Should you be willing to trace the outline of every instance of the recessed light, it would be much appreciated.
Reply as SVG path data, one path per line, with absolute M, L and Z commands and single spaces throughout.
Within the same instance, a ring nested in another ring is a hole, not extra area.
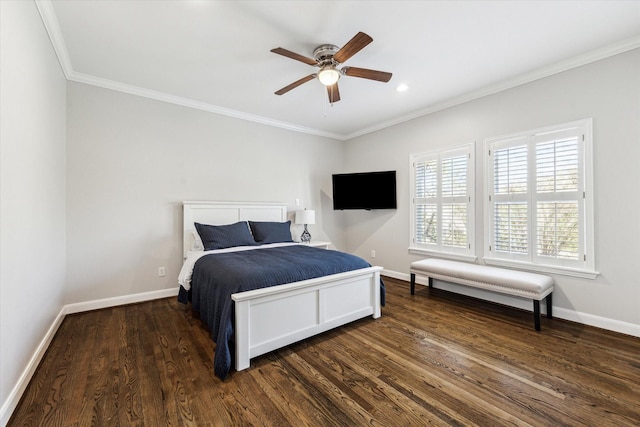
M 396 89 L 399 92 L 403 92 L 409 89 L 407 85 L 403 83 L 403 84 L 398 85 Z

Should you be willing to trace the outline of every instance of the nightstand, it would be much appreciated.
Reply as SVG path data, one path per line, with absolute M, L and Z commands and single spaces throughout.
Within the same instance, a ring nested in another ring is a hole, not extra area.
M 328 249 L 331 243 L 326 241 L 312 241 L 309 243 L 301 243 L 309 246 L 321 248 Z

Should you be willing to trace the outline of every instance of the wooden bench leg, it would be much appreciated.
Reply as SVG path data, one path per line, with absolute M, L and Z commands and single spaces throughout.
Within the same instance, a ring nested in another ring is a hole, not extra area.
M 547 318 L 552 318 L 552 293 L 550 293 L 550 294 L 546 296 L 546 304 L 547 314 Z
M 536 332 L 541 330 L 540 323 L 540 301 L 538 300 L 533 300 L 534 306 L 534 318 L 535 328 Z
M 411 272 L 410 277 L 411 295 L 415 295 L 415 280 L 416 276 L 413 272 L 412 274 Z M 428 277 L 428 286 L 429 288 L 433 288 L 433 279 L 432 277 Z

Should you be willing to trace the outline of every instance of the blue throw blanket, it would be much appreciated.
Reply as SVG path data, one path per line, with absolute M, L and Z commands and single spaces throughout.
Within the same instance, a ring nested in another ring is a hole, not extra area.
M 193 309 L 200 313 L 200 317 L 210 329 L 216 345 L 214 360 L 214 371 L 217 376 L 224 380 L 232 365 L 229 343 L 233 335 L 234 304 L 230 296 L 235 293 L 305 280 L 358 269 L 370 267 L 369 263 L 359 257 L 341 252 L 299 245 L 265 248 L 253 250 L 205 255 L 195 263 L 191 280 L 191 298 Z M 384 305 L 385 289 L 381 280 L 381 304 Z

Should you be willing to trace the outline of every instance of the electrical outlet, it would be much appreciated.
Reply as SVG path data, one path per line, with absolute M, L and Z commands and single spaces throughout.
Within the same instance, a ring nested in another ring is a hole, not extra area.
M 375 258 L 376 257 L 376 253 L 375 250 L 371 250 L 371 258 Z
M 161 277 L 165 277 L 166 274 L 165 267 L 159 267 L 158 270 L 158 276 Z
M 300 199 L 298 198 L 295 199 L 295 204 L 296 206 L 300 206 Z

